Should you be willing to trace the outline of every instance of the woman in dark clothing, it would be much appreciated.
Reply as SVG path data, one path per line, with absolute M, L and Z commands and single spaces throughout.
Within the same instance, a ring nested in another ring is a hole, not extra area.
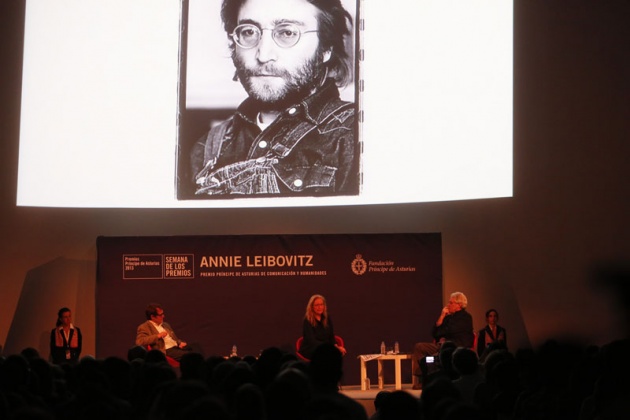
M 346 355 L 346 349 L 336 343 L 332 321 L 328 315 L 327 310 L 326 301 L 324 297 L 320 295 L 312 295 L 307 305 L 305 317 L 303 323 L 303 340 L 299 351 L 302 356 L 310 359 L 316 348 L 323 343 L 327 343 L 335 345 L 342 354 Z
M 480 360 L 485 360 L 485 356 L 491 351 L 495 349 L 507 349 L 506 330 L 498 324 L 499 315 L 495 309 L 489 309 L 486 313 L 487 326 L 479 331 L 477 342 L 477 352 Z
M 51 331 L 50 340 L 50 353 L 52 362 L 56 364 L 67 363 L 73 364 L 77 362 L 80 356 L 82 348 L 82 337 L 80 329 L 72 324 L 71 310 L 65 307 L 58 310 L 58 317 L 55 328 Z

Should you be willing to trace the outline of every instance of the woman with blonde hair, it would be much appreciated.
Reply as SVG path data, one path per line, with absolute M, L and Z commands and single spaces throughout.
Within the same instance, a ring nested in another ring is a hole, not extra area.
M 303 340 L 299 351 L 301 355 L 310 360 L 313 353 L 318 346 L 322 344 L 327 343 L 335 345 L 342 355 L 346 355 L 346 349 L 336 343 L 332 321 L 328 314 L 327 309 L 326 300 L 322 295 L 316 294 L 311 296 L 306 307 L 306 311 L 303 323 Z

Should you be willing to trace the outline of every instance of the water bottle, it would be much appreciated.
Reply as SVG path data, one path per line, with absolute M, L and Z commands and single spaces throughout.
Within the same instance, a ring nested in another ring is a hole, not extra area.
M 386 347 L 384 341 L 382 341 L 380 346 L 380 350 L 381 354 L 386 354 Z
M 233 345 L 231 350 L 230 357 L 237 357 L 237 346 L 235 345 Z
M 365 390 L 370 390 L 370 381 L 369 377 L 366 377 L 365 380 L 364 384 L 365 386 L 364 385 Z
M 396 341 L 394 345 L 394 354 L 399 354 L 399 343 Z

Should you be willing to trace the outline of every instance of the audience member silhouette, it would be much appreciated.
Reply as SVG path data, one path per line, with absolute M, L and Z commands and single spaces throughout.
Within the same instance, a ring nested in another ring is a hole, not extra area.
M 87 419 L 160 420 L 165 419 L 270 420 L 297 419 L 301 420 L 368 419 L 363 406 L 339 392 L 338 384 L 343 375 L 341 354 L 333 345 L 323 345 L 316 350 L 310 363 L 298 361 L 276 348 L 265 349 L 258 359 L 243 360 L 236 358 L 208 357 L 191 354 L 182 360 L 181 376 L 160 357 L 147 352 L 144 358 L 134 356 L 131 361 L 111 356 L 102 360 L 84 357 L 76 364 L 53 365 L 29 350 L 0 359 L 0 419 Z M 373 420 L 404 419 L 441 420 L 481 420 L 570 419 L 587 420 L 627 418 L 630 387 L 627 373 L 630 369 L 630 339 L 615 341 L 601 347 L 580 345 L 574 342 L 551 340 L 536 349 L 521 349 L 513 354 L 506 349 L 490 351 L 481 367 L 477 366 L 476 353 L 467 348 L 458 348 L 452 352 L 451 366 L 459 373 L 459 379 L 452 380 L 448 375 L 437 375 L 424 387 L 419 399 L 405 391 L 383 392 L 376 395 Z
M 324 343 L 317 347 L 312 356 L 309 366 L 309 373 L 313 385 L 314 397 L 311 402 L 309 411 L 309 415 L 314 418 L 319 418 L 314 415 L 322 415 L 327 409 L 335 415 L 347 420 L 358 419 L 363 419 L 367 420 L 367 415 L 363 406 L 354 400 L 340 393 L 338 385 L 343 375 L 342 368 L 342 363 L 343 355 L 336 346 L 328 343 Z
M 439 377 L 427 383 L 424 387 L 420 397 L 420 407 L 422 415 L 424 419 L 439 419 L 439 415 L 437 413 L 440 408 L 440 402 L 446 400 L 459 401 L 459 393 L 453 384 L 451 380 L 445 377 Z
M 459 377 L 452 381 L 461 396 L 462 401 L 468 404 L 473 404 L 475 391 L 479 383 L 483 382 L 483 376 L 479 368 L 479 363 L 477 355 L 474 350 L 468 348 L 460 347 L 453 352 L 451 361 L 453 369 L 458 373 Z
M 379 420 L 418 420 L 420 413 L 420 404 L 418 399 L 406 391 L 398 390 L 400 391 L 394 391 L 382 401 L 382 405 L 379 411 Z
M 183 355 L 180 361 L 180 376 L 182 380 L 196 380 L 200 381 L 205 382 L 205 361 L 204 357 L 200 353 L 194 352 L 190 352 Z
M 293 368 L 289 368 L 280 372 L 267 388 L 266 398 L 267 402 L 267 414 L 270 419 L 285 420 L 296 420 L 305 419 L 308 405 L 312 397 L 313 392 L 308 376 L 298 369 Z
M 127 360 L 130 362 L 136 359 L 145 359 L 146 357 L 147 351 L 145 347 L 141 346 L 135 346 L 131 348 L 130 348 L 127 353 Z
M 267 409 L 264 395 L 258 386 L 252 383 L 248 383 L 240 386 L 235 393 L 233 403 L 235 420 L 265 420 L 267 417 Z
M 431 368 L 427 366 L 423 369 L 428 373 L 421 378 L 423 385 L 425 385 L 436 378 L 441 377 L 445 377 L 448 379 L 453 380 L 457 379 L 459 375 L 452 365 L 452 356 L 457 347 L 454 342 L 446 341 L 442 345 L 437 356 L 434 360 L 433 367 Z M 422 359 L 421 364 L 427 365 L 426 359 Z
M 382 390 L 377 393 L 373 402 L 375 411 L 374 412 L 370 418 L 370 420 L 380 420 L 381 418 L 380 411 L 382 408 L 384 401 L 390 396 L 391 392 L 387 390 Z

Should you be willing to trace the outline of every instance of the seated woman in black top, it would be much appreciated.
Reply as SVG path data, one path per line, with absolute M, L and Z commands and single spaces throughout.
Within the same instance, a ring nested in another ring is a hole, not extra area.
M 324 297 L 316 294 L 310 298 L 306 308 L 306 312 L 303 324 L 303 341 L 299 351 L 306 358 L 310 359 L 313 353 L 318 346 L 324 343 L 329 343 L 335 345 L 344 356 L 346 353 L 346 349 L 336 344 L 332 321 L 328 315 L 327 310 L 326 301 Z

